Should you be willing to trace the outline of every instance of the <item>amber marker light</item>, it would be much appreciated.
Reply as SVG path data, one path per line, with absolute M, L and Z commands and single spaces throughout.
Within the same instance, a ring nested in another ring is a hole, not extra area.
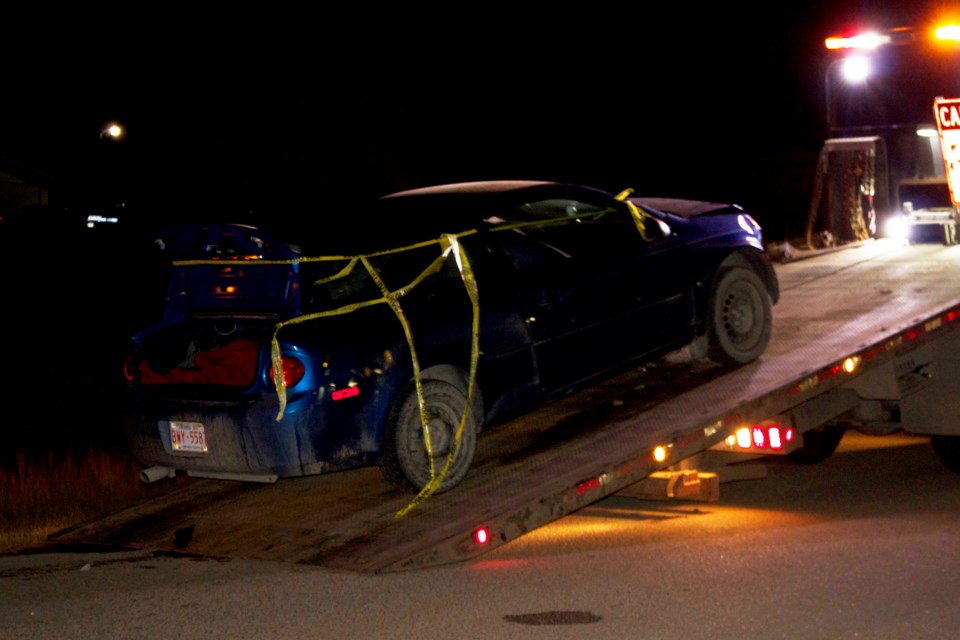
M 952 24 L 946 25 L 937 28 L 935 32 L 935 37 L 939 40 L 960 42 L 960 25 Z
M 856 356 L 852 356 L 854 357 L 849 357 L 844 360 L 842 365 L 843 371 L 849 374 L 855 372 L 858 367 L 860 362 L 860 358 Z

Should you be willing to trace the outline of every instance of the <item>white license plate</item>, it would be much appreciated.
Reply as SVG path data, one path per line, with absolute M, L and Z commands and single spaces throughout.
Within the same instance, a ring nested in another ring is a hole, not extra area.
M 190 422 L 170 421 L 170 428 L 171 444 L 173 452 L 192 452 L 207 453 L 208 447 L 203 423 Z

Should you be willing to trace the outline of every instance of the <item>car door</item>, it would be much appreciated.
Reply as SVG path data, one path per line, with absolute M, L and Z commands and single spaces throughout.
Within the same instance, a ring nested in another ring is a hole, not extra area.
M 579 201 L 567 201 L 533 209 L 542 213 L 543 222 L 520 226 L 493 234 L 513 265 L 518 299 L 531 332 L 542 386 L 547 393 L 583 380 L 678 341 L 690 332 L 691 303 L 680 246 L 656 224 L 650 224 L 645 239 L 623 203 L 597 205 Z

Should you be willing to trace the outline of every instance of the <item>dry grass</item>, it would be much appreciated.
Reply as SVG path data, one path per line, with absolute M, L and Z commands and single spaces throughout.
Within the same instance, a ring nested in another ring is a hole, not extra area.
M 176 482 L 145 485 L 138 479 L 142 467 L 127 455 L 91 450 L 81 453 L 51 453 L 31 457 L 21 452 L 17 454 L 12 468 L 0 468 L 0 553 L 20 550 L 44 543 L 52 533 L 137 503 L 175 488 Z

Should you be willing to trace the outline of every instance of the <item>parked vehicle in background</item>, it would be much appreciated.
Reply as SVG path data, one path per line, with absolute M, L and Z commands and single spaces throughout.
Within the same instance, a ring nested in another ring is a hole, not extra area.
M 632 197 L 630 190 L 615 195 L 589 186 L 538 181 L 492 181 L 435 186 L 389 195 L 328 220 L 307 221 L 297 251 L 255 227 L 226 224 L 181 225 L 157 231 L 153 239 L 171 264 L 167 304 L 160 318 L 134 335 L 125 371 L 131 392 L 130 443 L 149 481 L 183 470 L 193 476 L 264 481 L 378 464 L 391 483 L 419 492 L 446 491 L 467 475 L 481 430 L 620 370 L 688 346 L 692 354 L 731 367 L 759 359 L 770 339 L 773 307 L 779 298 L 778 281 L 763 247 L 761 228 L 737 205 Z

